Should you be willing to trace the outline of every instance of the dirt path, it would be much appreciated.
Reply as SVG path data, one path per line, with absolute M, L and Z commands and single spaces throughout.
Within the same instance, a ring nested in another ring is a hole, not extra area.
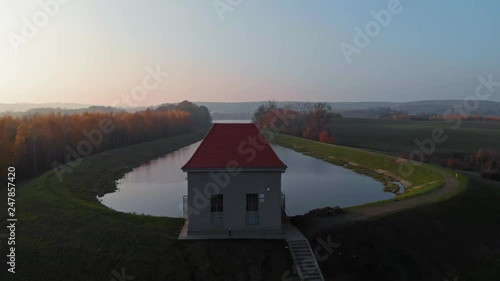
M 395 201 L 369 206 L 361 207 L 351 211 L 349 211 L 345 214 L 337 217 L 317 218 L 306 217 L 302 216 L 297 219 L 298 223 L 306 227 L 301 227 L 302 230 L 307 229 L 305 234 L 308 238 L 326 228 L 330 229 L 333 227 L 356 221 L 371 219 L 403 210 L 434 202 L 443 197 L 448 198 L 454 195 L 459 184 L 458 180 L 448 173 L 444 171 L 439 171 L 445 178 L 445 185 L 431 193 L 420 196 L 399 201 Z
M 443 171 L 439 171 L 445 178 L 445 185 L 442 187 L 435 190 L 434 192 L 420 196 L 399 201 L 395 201 L 384 204 L 362 207 L 354 212 L 360 214 L 356 217 L 359 219 L 368 219 L 410 208 L 411 208 L 428 203 L 432 203 L 441 197 L 447 198 L 452 196 L 458 186 L 458 180 L 451 176 L 450 174 Z

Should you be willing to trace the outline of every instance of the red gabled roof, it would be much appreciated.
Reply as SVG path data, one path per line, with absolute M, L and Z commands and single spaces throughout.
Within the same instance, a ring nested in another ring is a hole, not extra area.
M 286 169 L 286 165 L 281 161 L 255 124 L 251 123 L 245 124 L 225 124 L 216 123 L 212 127 L 200 145 L 191 158 L 182 168 L 183 170 L 198 169 L 225 168 L 231 163 L 237 162 L 237 168 L 265 168 Z

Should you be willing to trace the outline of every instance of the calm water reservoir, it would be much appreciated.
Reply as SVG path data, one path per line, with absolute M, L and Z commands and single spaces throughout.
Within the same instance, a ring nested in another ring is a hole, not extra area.
M 287 164 L 288 168 L 282 177 L 282 190 L 286 196 L 287 215 L 299 215 L 316 208 L 332 206 L 348 207 L 392 198 L 395 194 L 383 192 L 383 185 L 369 177 L 358 174 L 348 169 L 319 160 L 280 146 L 273 145 L 273 148 L 281 159 Z M 179 217 L 182 213 L 182 201 L 183 195 L 187 194 L 187 173 L 183 173 L 180 169 L 190 158 L 201 142 L 198 142 L 154 160 L 143 164 L 125 175 L 121 180 L 117 181 L 118 191 L 107 194 L 99 199 L 103 204 L 118 211 L 159 216 Z

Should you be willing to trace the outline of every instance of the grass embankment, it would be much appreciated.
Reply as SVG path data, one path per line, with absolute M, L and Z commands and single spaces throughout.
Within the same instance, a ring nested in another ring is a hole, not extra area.
M 16 208 L 18 221 L 16 231 L 16 275 L 12 276 L 2 269 L 1 280 L 80 280 L 84 281 L 117 279 L 111 272 L 115 269 L 120 275 L 124 267 L 127 276 L 135 276 L 135 280 L 279 280 L 284 272 L 290 268 L 291 260 L 282 241 L 178 241 L 176 238 L 184 222 L 182 218 L 168 218 L 120 213 L 101 205 L 95 197 L 115 190 L 114 181 L 136 166 L 202 139 L 205 131 L 116 149 L 84 158 L 81 164 L 71 173 L 65 174 L 61 183 L 52 170 L 18 188 L 16 200 Z M 6 253 L 5 240 L 0 251 Z M 0 218 L 5 221 L 5 214 Z
M 427 182 L 447 180 L 447 187 L 430 194 L 398 202 L 382 202 L 380 206 L 352 208 L 353 211 L 382 208 L 412 201 L 428 203 L 413 206 L 412 208 L 401 208 L 396 212 L 390 212 L 383 216 L 376 216 L 369 220 L 354 220 L 350 223 L 334 224 L 331 218 L 314 218 L 302 217 L 297 220 L 297 226 L 309 239 L 313 248 L 324 246 L 324 241 L 339 243 L 339 247 L 330 252 L 322 252 L 322 258 L 319 263 L 325 278 L 332 280 L 392 280 L 396 281 L 417 280 L 469 280 L 496 281 L 500 279 L 500 185 L 496 182 L 462 174 L 456 180 L 454 172 L 431 165 L 421 165 L 412 176 L 404 178 L 416 186 L 423 186 Z M 279 144 L 335 164 L 354 162 L 362 164 L 365 170 L 383 169 L 396 174 L 398 166 L 394 157 L 352 148 L 338 146 L 282 135 L 275 135 L 274 143 Z M 423 191 L 411 191 L 396 198 L 413 197 Z M 433 188 L 424 188 L 428 192 L 440 185 L 433 185 Z M 449 182 L 454 182 L 454 187 L 450 188 Z M 449 192 L 442 192 L 447 188 Z
M 272 142 L 277 144 L 316 158 L 338 165 L 342 165 L 359 173 L 370 176 L 382 182 L 390 188 L 392 181 L 396 180 L 402 182 L 405 186 L 405 192 L 397 195 L 394 198 L 386 201 L 400 200 L 425 194 L 433 191 L 438 188 L 443 186 L 445 182 L 445 178 L 444 174 L 449 172 L 436 166 L 425 164 L 417 165 L 412 165 L 414 171 L 408 175 L 401 175 L 399 170 L 404 160 L 391 156 L 360 149 L 328 144 L 301 138 L 280 134 L 275 134 Z
M 311 232 L 310 222 L 304 221 L 298 226 L 311 240 L 313 248 L 319 245 L 319 238 L 342 244 L 336 249 L 325 259 L 319 263 L 325 277 L 331 280 L 372 280 L 401 281 L 418 280 L 439 281 L 470 280 L 493 281 L 500 280 L 500 187 L 498 183 L 472 180 L 465 182 L 467 186 L 466 190 L 451 199 L 406 210 L 372 220 L 355 222 L 340 226 L 328 226 L 316 232 Z

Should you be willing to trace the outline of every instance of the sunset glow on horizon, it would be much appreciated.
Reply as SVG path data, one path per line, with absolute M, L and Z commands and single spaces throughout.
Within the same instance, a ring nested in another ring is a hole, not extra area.
M 345 101 L 408 101 L 428 99 L 461 99 L 472 93 L 478 76 L 491 74 L 499 80 L 500 40 L 496 34 L 500 19 L 497 15 L 500 5 L 497 1 L 463 2 L 400 1 L 401 12 L 392 15 L 391 20 L 377 35 L 348 62 L 340 46 L 343 41 L 353 45 L 357 27 L 362 30 L 373 18 L 371 11 L 377 12 L 391 5 L 389 0 L 364 2 L 340 1 L 326 1 L 310 3 L 289 0 L 288 5 L 258 1 L 243 1 L 220 16 L 212 1 L 101 1 L 57 0 L 25 1 L 0 0 L 0 93 L 3 103 L 31 103 L 64 102 L 103 105 L 112 105 L 124 95 L 130 95 L 147 80 L 148 69 L 160 69 L 162 73 L 169 73 L 154 87 L 150 87 L 136 105 L 143 106 L 186 100 L 231 102 L 272 100 Z M 48 15 L 45 23 L 41 16 L 40 11 Z M 37 27 L 36 20 L 44 24 Z M 30 30 L 30 23 L 37 31 Z

